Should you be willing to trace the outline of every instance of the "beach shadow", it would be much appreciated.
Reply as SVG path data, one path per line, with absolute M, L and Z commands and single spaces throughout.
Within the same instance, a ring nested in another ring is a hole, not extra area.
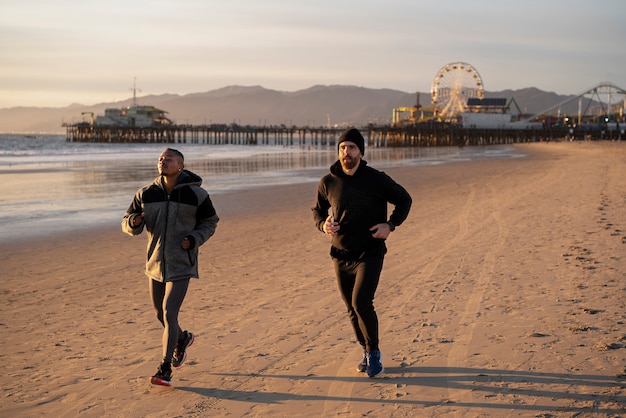
M 391 383 L 405 386 L 404 390 L 410 387 L 424 387 L 465 390 L 480 393 L 482 398 L 494 398 L 492 402 L 483 400 L 479 402 L 451 402 L 454 406 L 490 410 L 504 409 L 508 410 L 535 411 L 588 412 L 598 414 L 613 414 L 617 412 L 626 412 L 626 396 L 620 396 L 611 393 L 622 393 L 626 386 L 626 380 L 615 377 L 596 375 L 583 375 L 506 370 L 452 367 L 388 367 L 383 377 L 371 380 L 363 376 L 317 376 L 223 373 L 215 373 L 213 375 L 240 378 L 247 382 L 256 378 L 273 379 L 306 380 L 310 381 L 321 380 L 351 383 L 362 382 L 381 383 Z M 314 395 L 280 392 L 191 387 L 178 387 L 178 390 L 191 392 L 218 400 L 231 400 L 263 404 L 278 404 L 289 401 L 356 402 L 419 406 L 423 407 L 440 406 L 445 403 L 445 399 L 430 400 L 388 399 L 379 399 L 322 395 Z M 497 395 L 513 395 L 517 398 L 529 397 L 538 400 L 532 403 L 516 404 L 496 401 Z M 541 405 L 540 399 L 567 399 L 572 406 Z M 583 387 L 604 387 L 603 393 L 580 393 Z M 582 406 L 573 406 L 579 402 Z

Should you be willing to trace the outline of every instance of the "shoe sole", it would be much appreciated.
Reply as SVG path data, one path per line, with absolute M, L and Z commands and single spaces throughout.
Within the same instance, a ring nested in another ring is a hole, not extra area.
M 164 386 L 168 387 L 172 385 L 170 381 L 165 380 L 159 377 L 153 376 L 152 376 L 150 380 L 151 384 L 156 385 Z
M 192 338 L 190 342 L 188 343 L 186 348 L 190 347 L 194 342 L 195 340 L 195 335 L 193 333 L 189 333 L 192 335 Z
M 184 361 L 186 360 L 187 354 L 186 352 L 188 348 L 192 345 L 195 340 L 195 336 L 194 334 L 190 334 L 192 335 L 192 339 L 191 340 L 187 345 L 184 352 L 183 353 L 183 357 L 181 361 L 177 364 L 172 363 L 172 366 L 176 368 L 178 368 L 183 365 Z

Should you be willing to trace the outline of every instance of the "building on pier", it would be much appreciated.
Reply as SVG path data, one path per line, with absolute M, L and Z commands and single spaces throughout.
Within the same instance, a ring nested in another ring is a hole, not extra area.
M 93 125 L 100 127 L 139 127 L 141 128 L 172 125 L 172 121 L 166 116 L 166 111 L 157 108 L 153 106 L 134 105 L 121 108 L 111 108 L 105 109 L 105 114 L 96 116 Z

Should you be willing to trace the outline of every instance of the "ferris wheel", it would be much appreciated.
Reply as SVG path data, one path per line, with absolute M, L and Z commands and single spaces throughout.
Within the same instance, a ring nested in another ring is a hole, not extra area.
M 444 120 L 451 120 L 467 109 L 467 98 L 478 98 L 482 99 L 484 95 L 484 89 L 481 77 L 477 70 L 469 64 L 462 62 L 455 62 L 443 66 L 438 72 L 433 81 L 431 88 L 431 98 L 432 104 L 436 105 L 439 117 Z

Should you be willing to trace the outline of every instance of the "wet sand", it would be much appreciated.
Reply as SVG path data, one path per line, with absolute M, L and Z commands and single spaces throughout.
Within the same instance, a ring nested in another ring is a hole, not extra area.
M 384 170 L 411 192 L 415 204 L 407 221 L 392 234 L 376 301 L 386 373 L 372 380 L 354 370 L 361 357 L 334 282 L 327 237 L 315 230 L 310 210 L 315 192 L 315 184 L 283 186 L 221 194 L 213 199 L 221 219 L 216 235 L 200 249 L 200 280 L 193 280 L 181 314 L 180 323 L 198 336 L 183 367 L 174 371 L 173 388 L 153 387 L 148 382 L 161 357 L 161 329 L 151 309 L 143 265 L 147 238 L 122 235 L 118 224 L 91 230 L 79 230 L 19 243 L 3 243 L 2 310 L 3 397 L 0 406 L 1 416 L 165 417 L 246 416 L 392 416 L 527 416 L 531 417 L 620 416 L 626 412 L 626 142 L 528 144 L 517 146 L 527 158 L 464 162 L 428 167 L 402 167 Z

